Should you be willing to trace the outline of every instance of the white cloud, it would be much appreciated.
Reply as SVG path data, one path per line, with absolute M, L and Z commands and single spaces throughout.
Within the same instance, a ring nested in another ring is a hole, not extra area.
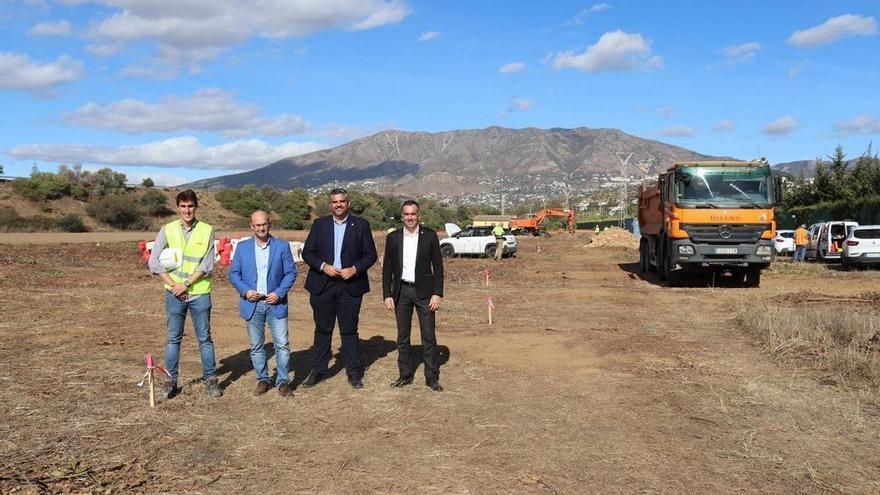
M 59 56 L 54 62 L 42 62 L 32 61 L 28 55 L 9 52 L 0 52 L 0 89 L 24 90 L 37 92 L 49 89 L 60 84 L 78 81 L 85 76 L 84 64 L 66 55 Z
M 162 187 L 174 186 L 190 182 L 192 182 L 186 178 L 178 175 L 165 173 L 126 172 L 125 173 L 128 183 L 133 184 L 140 184 L 144 179 L 148 178 L 152 179 L 155 185 Z
M 512 97 L 509 104 L 501 114 L 500 113 L 500 118 L 506 118 L 510 115 L 516 112 L 524 112 L 528 111 L 532 108 L 533 102 L 532 100 L 520 97 Z
M 37 24 L 29 30 L 29 34 L 37 36 L 65 36 L 71 33 L 71 24 L 66 20 L 63 20 L 55 22 L 46 22 Z
M 572 51 L 554 54 L 552 58 L 553 67 L 557 69 L 572 68 L 593 73 L 607 71 L 626 71 L 642 69 L 649 69 L 663 67 L 663 58 L 652 54 L 651 43 L 640 34 L 631 34 L 619 30 L 603 34 L 596 44 L 589 46 L 585 52 L 578 54 Z
M 157 58 L 166 63 L 191 66 L 207 59 L 215 58 L 226 48 L 256 36 L 271 38 L 294 38 L 334 29 L 356 31 L 370 29 L 401 21 L 411 12 L 405 0 L 324 0 L 320 1 L 258 0 L 97 0 L 111 10 L 109 17 L 95 21 L 90 36 L 104 44 L 124 44 L 141 40 L 151 40 L 157 42 Z
M 658 115 L 664 118 L 671 118 L 675 115 L 675 111 L 674 108 L 667 106 L 659 108 L 657 110 Z
M 722 119 L 715 124 L 712 128 L 712 132 L 716 133 L 720 132 L 724 132 L 733 131 L 735 127 L 733 121 L 726 119 Z
M 430 31 L 428 32 L 422 33 L 420 37 L 419 36 L 418 41 L 423 42 L 424 42 L 436 39 L 441 35 L 441 33 L 436 31 Z
M 679 126 L 674 126 L 663 129 L 657 132 L 660 136 L 671 137 L 693 137 L 696 133 L 695 129 L 688 126 L 682 125 L 677 125 Z
M 725 48 L 719 51 L 724 54 L 726 63 L 732 65 L 746 63 L 753 60 L 758 51 L 762 48 L 760 44 L 756 42 L 749 42 L 740 45 L 736 45 Z
M 29 144 L 16 146 L 6 151 L 9 156 L 19 159 L 40 160 L 63 163 L 84 163 L 115 166 L 179 168 L 246 170 L 255 169 L 281 159 L 323 149 L 322 145 L 312 142 L 288 142 L 276 146 L 256 139 L 234 141 L 214 146 L 205 146 L 196 137 L 184 136 L 143 144 L 112 147 L 90 145 L 42 144 Z
M 258 106 L 236 102 L 231 93 L 221 89 L 202 89 L 188 97 L 169 96 L 163 97 L 156 104 L 134 99 L 126 99 L 103 105 L 89 103 L 70 113 L 62 114 L 62 120 L 71 125 L 110 129 L 128 133 L 194 131 L 220 132 L 229 136 L 266 135 L 279 136 L 306 133 L 311 125 L 301 117 L 293 114 L 282 114 L 272 117 L 261 116 Z
M 522 62 L 512 62 L 514 63 L 509 63 L 501 66 L 498 70 L 499 73 L 504 74 L 510 74 L 520 72 L 525 69 L 525 64 Z
M 115 55 L 122 47 L 118 44 L 90 44 L 85 47 L 87 52 L 100 57 L 109 57 Z
M 877 21 L 872 17 L 866 17 L 858 15 L 847 14 L 831 18 L 822 24 L 803 30 L 796 31 L 788 38 L 788 43 L 797 47 L 814 47 L 834 42 L 844 37 L 853 36 L 872 36 L 878 34 Z
M 573 19 L 565 25 L 581 25 L 585 22 L 588 17 L 594 13 L 604 11 L 610 8 L 610 5 L 606 3 L 598 3 L 586 8 L 579 11 Z
M 147 79 L 159 81 L 172 79 L 178 75 L 179 70 L 165 66 L 153 66 L 129 65 L 120 70 L 117 75 L 123 78 L 134 78 Z
M 800 125 L 795 118 L 787 115 L 766 124 L 761 128 L 761 132 L 767 134 L 774 136 L 781 137 L 785 136 L 789 134 L 800 127 Z
M 834 129 L 845 135 L 858 134 L 880 134 L 880 118 L 863 115 L 860 115 L 851 120 L 840 122 L 834 124 Z

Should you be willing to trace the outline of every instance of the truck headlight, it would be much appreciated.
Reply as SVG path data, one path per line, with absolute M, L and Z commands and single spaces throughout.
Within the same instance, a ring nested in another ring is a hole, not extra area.
M 682 245 L 678 246 L 678 253 L 682 255 L 691 255 L 695 254 L 695 250 L 694 250 L 693 246 L 687 245 Z
M 756 254 L 759 256 L 770 256 L 771 254 L 771 250 L 772 250 L 771 246 L 762 245 L 757 248 Z

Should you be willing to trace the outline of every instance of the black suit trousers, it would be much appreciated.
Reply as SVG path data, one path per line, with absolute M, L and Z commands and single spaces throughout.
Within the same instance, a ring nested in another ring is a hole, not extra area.
M 341 341 L 341 352 L 348 376 L 362 379 L 363 371 L 359 355 L 359 340 L 358 333 L 359 313 L 362 301 L 362 296 L 351 296 L 346 289 L 346 285 L 343 281 L 330 280 L 320 294 L 312 294 L 310 298 L 315 324 L 315 328 L 312 365 L 313 371 L 317 374 L 322 375 L 326 374 L 331 354 L 332 333 L 337 320 L 339 324 Z
M 410 342 L 413 310 L 415 309 L 418 317 L 423 348 L 424 370 L 426 381 L 439 380 L 439 351 L 437 345 L 435 331 L 435 312 L 431 311 L 429 307 L 430 298 L 418 298 L 415 287 L 407 285 L 402 285 L 395 309 L 398 333 L 397 340 L 399 372 L 401 376 L 410 377 L 413 373 L 413 366 L 411 360 L 411 346 Z

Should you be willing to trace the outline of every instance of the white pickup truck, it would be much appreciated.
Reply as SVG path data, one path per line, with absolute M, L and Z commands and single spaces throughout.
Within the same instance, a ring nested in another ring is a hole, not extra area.
M 495 256 L 496 242 L 495 237 L 492 233 L 493 226 L 483 226 L 479 227 L 469 226 L 464 229 L 453 223 L 445 223 L 445 229 L 447 237 L 440 240 L 440 249 L 443 256 L 448 257 L 459 255 L 476 255 L 490 257 Z M 503 257 L 512 256 L 517 250 L 517 243 L 515 238 L 509 230 L 505 230 L 505 244 L 503 250 Z

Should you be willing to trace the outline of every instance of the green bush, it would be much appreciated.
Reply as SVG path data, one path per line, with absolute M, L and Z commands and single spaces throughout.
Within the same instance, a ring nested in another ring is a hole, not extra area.
M 155 186 L 154 182 L 151 178 L 147 177 L 148 178 L 144 178 L 141 185 L 146 188 L 151 188 Z
M 147 214 L 155 217 L 172 215 L 174 213 L 167 205 L 168 198 L 160 191 L 155 189 L 149 189 L 139 198 L 138 202 L 145 208 Z
M 82 232 L 86 232 L 87 230 L 82 218 L 77 214 L 73 213 L 69 213 L 56 220 L 56 227 L 61 230 L 67 232 L 73 232 L 77 233 Z
M 13 182 L 13 189 L 30 201 L 39 202 L 56 199 L 60 198 L 70 192 L 70 184 L 63 178 L 51 173 L 39 172 L 32 174 L 31 178 L 23 179 L 18 179 Z
M 70 196 L 74 199 L 80 201 L 87 201 L 90 195 L 89 190 L 86 185 L 80 183 L 76 183 L 70 186 Z
M 30 232 L 47 231 L 52 230 L 55 225 L 54 221 L 51 217 L 42 216 L 20 217 L 14 209 L 10 208 L 8 209 L 0 210 L 0 232 Z
M 98 202 L 91 204 L 87 207 L 87 213 L 92 217 L 99 221 L 119 229 L 128 230 L 144 230 L 148 227 L 148 223 L 142 216 L 137 204 L 129 196 L 109 195 L 104 197 Z

